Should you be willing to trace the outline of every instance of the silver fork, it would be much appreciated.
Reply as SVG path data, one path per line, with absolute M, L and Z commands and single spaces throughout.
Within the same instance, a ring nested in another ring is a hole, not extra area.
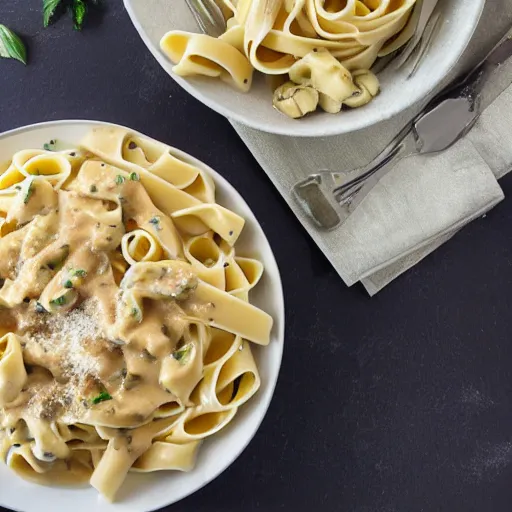
M 414 34 L 407 44 L 402 48 L 394 63 L 396 69 L 401 68 L 409 62 L 411 58 L 414 58 L 411 72 L 409 76 L 412 76 L 416 71 L 418 66 L 429 47 L 431 43 L 440 19 L 440 14 L 435 12 L 438 0 L 418 0 L 418 3 L 414 9 L 419 9 L 419 14 Z
M 218 37 L 226 31 L 226 22 L 220 8 L 214 0 L 185 0 L 188 7 L 194 16 L 202 32 L 213 37 Z
M 297 200 L 304 210 L 319 227 L 326 229 L 332 229 L 343 223 L 382 177 L 394 167 L 398 160 L 414 154 L 423 154 L 439 152 L 449 148 L 459 140 L 471 129 L 481 113 L 482 96 L 486 83 L 494 71 L 512 55 L 512 29 L 500 41 L 482 63 L 465 77 L 443 91 L 431 101 L 427 107 L 398 134 L 377 158 L 361 169 L 335 172 L 324 171 L 311 175 L 305 180 L 295 185 L 293 191 Z

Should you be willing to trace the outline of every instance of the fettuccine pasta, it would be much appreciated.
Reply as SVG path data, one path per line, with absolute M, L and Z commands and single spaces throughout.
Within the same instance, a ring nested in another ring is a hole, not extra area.
M 42 484 L 73 484 L 88 482 L 112 501 L 129 471 L 192 470 L 201 441 L 224 428 L 260 387 L 260 378 L 251 350 L 251 344 L 268 345 L 273 322 L 271 316 L 249 303 L 250 293 L 264 272 L 260 261 L 236 254 L 236 243 L 245 223 L 243 218 L 215 202 L 215 186 L 209 174 L 177 157 L 168 146 L 116 128 L 96 128 L 85 138 L 80 149 L 64 151 L 28 150 L 16 153 L 0 176 L 0 458 L 21 477 Z
M 181 76 L 201 75 L 218 78 L 244 92 L 250 91 L 254 70 L 276 78 L 273 103 L 278 110 L 293 118 L 301 117 L 320 106 L 325 112 L 336 113 L 344 106 L 354 108 L 368 103 L 379 91 L 379 80 L 369 70 L 379 56 L 384 56 L 403 46 L 413 35 L 416 21 L 410 15 L 417 0 L 216 0 L 227 21 L 227 31 L 217 39 L 206 35 L 174 30 L 164 35 L 160 43 L 162 51 L 175 63 L 172 71 Z

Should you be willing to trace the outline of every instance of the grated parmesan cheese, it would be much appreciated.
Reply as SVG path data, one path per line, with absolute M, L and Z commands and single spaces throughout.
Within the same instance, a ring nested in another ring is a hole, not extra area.
M 40 387 L 27 404 L 32 416 L 38 417 L 51 416 L 56 409 L 62 408 L 67 417 L 74 420 L 84 412 L 85 406 L 82 402 L 84 389 L 98 378 L 100 370 L 100 358 L 95 353 L 95 347 L 103 339 L 104 333 L 98 321 L 97 302 L 90 298 L 78 308 L 60 315 L 41 314 L 31 318 L 32 322 L 24 337 L 26 342 L 25 351 L 36 363 L 39 359 L 42 365 L 52 372 L 56 380 L 48 385 Z

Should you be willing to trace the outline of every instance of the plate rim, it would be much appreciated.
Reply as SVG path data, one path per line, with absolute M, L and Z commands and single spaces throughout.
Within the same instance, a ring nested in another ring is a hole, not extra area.
M 297 127 L 292 131 L 282 128 L 271 123 L 266 123 L 259 121 L 247 121 L 243 116 L 232 112 L 221 104 L 209 99 L 200 90 L 195 88 L 185 79 L 171 72 L 167 68 L 169 61 L 158 48 L 154 47 L 134 12 L 133 3 L 138 0 L 123 0 L 125 8 L 133 25 L 146 47 L 157 61 L 165 73 L 190 95 L 212 110 L 227 118 L 230 123 L 236 122 L 248 128 L 275 135 L 295 137 L 309 137 L 314 138 L 341 135 L 354 132 L 371 127 L 394 117 L 412 107 L 434 91 L 452 71 L 471 41 L 482 16 L 486 0 L 474 0 L 479 3 L 476 14 L 472 19 L 472 23 L 468 27 L 468 35 L 465 39 L 461 39 L 459 44 L 444 68 L 440 70 L 438 79 L 423 88 L 415 87 L 416 94 L 408 96 L 402 105 L 398 107 L 395 101 L 383 116 L 361 116 L 358 121 L 350 126 L 343 125 L 320 129 L 316 126 L 310 127 L 306 124 L 297 123 Z
M 278 348 L 275 375 L 271 382 L 268 382 L 267 397 L 261 405 L 255 424 L 238 449 L 229 456 L 225 464 L 214 471 L 206 478 L 202 475 L 198 476 L 197 482 L 192 484 L 190 489 L 167 502 L 159 505 L 155 508 L 143 509 L 148 512 L 172 505 L 197 492 L 215 480 L 235 462 L 242 454 L 258 432 L 271 404 L 280 375 L 284 349 L 286 312 L 283 286 L 279 268 L 274 252 L 262 226 L 253 211 L 239 191 L 224 177 L 207 164 L 188 153 L 182 150 L 164 142 L 177 155 L 207 171 L 214 179 L 215 183 L 222 182 L 222 188 L 226 189 L 230 195 L 234 193 L 237 202 L 246 208 L 252 217 L 251 221 L 261 232 L 268 245 L 268 256 L 265 261 L 270 262 L 273 268 L 273 278 L 278 295 L 275 299 L 278 311 L 277 318 L 274 318 L 275 338 L 274 342 Z M 123 125 L 106 121 L 79 119 L 61 119 L 57 120 L 39 122 L 0 132 L 0 141 L 21 134 L 47 128 L 69 125 L 107 126 L 125 129 L 134 134 L 160 142 L 162 142 L 137 130 Z M 0 506 L 21 512 L 26 511 L 13 507 L 12 503 L 5 503 L 0 495 Z M 123 502 L 115 502 L 111 505 L 121 512 L 123 508 Z M 31 482 L 26 482 L 34 492 L 40 486 Z M 38 504 L 36 509 L 41 510 Z

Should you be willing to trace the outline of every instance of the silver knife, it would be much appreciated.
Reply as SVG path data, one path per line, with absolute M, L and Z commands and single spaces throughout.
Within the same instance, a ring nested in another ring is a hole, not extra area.
M 471 72 L 446 88 L 431 101 L 421 113 L 404 128 L 376 159 L 364 168 L 343 172 L 322 171 L 309 177 L 295 185 L 293 191 L 296 199 L 311 219 L 322 229 L 332 229 L 343 223 L 378 181 L 395 166 L 398 160 L 414 154 L 424 154 L 442 151 L 449 148 L 469 132 L 482 112 L 482 105 L 488 105 L 485 87 L 494 71 L 512 55 L 512 28 L 506 34 L 482 62 L 477 65 Z M 512 84 L 512 76 L 499 91 L 495 91 L 492 100 Z

